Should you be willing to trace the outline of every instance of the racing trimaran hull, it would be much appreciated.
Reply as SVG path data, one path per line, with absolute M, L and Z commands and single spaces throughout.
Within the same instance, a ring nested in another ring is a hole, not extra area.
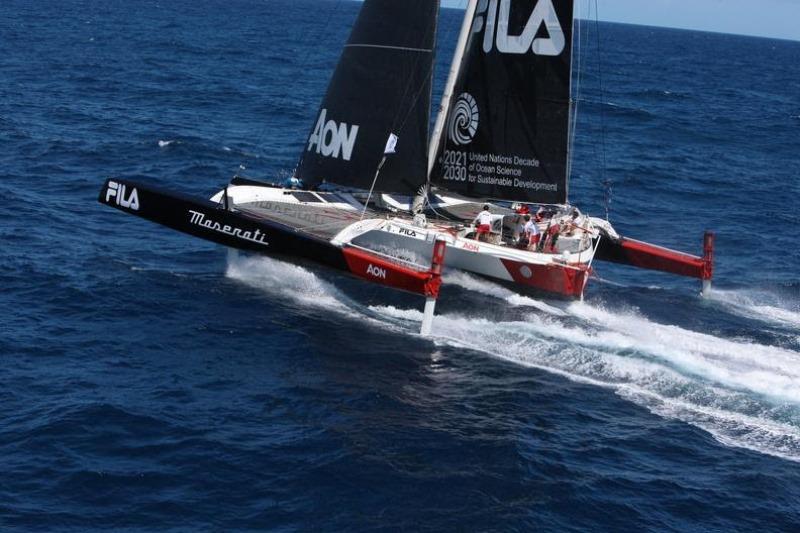
M 438 295 L 441 279 L 436 269 L 401 263 L 391 258 L 346 243 L 336 244 L 266 217 L 233 209 L 223 203 L 206 200 L 128 180 L 109 179 L 102 188 L 98 200 L 102 203 L 123 211 L 197 237 L 230 247 L 265 254 L 306 259 L 381 285 L 434 298 Z

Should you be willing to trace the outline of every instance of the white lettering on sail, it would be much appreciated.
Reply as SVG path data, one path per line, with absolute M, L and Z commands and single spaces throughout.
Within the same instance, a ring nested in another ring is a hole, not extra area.
M 140 207 L 137 188 L 133 187 L 126 199 L 126 184 L 120 184 L 114 181 L 109 181 L 108 184 L 105 201 L 108 203 L 113 198 L 114 198 L 116 205 L 136 211 L 138 211 Z
M 473 32 L 477 33 L 484 30 L 483 49 L 485 53 L 491 52 L 495 46 L 500 53 L 507 54 L 524 54 L 530 51 L 537 55 L 550 56 L 559 56 L 565 48 L 566 40 L 563 29 L 556 13 L 552 0 L 538 0 L 521 35 L 509 35 L 509 22 L 511 5 L 513 0 L 481 0 L 476 11 L 476 17 L 473 27 Z M 544 24 L 549 37 L 535 37 Z
M 386 279 L 387 277 L 387 273 L 386 269 L 382 268 L 369 264 L 367 269 L 367 273 L 377 278 Z
M 348 162 L 351 158 L 359 128 L 358 124 L 350 126 L 345 123 L 338 123 L 333 120 L 327 120 L 327 110 L 323 108 L 320 113 L 319 117 L 314 130 L 309 139 L 307 151 L 313 151 L 326 157 L 341 158 Z
M 265 246 L 269 245 L 264 234 L 259 229 L 245 231 L 241 229 L 227 224 L 223 225 L 208 218 L 205 213 L 189 210 L 190 219 L 190 223 L 207 229 L 213 231 Z

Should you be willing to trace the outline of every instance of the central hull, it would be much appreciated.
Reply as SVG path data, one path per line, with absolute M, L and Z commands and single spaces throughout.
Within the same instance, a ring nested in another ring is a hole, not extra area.
M 471 273 L 512 286 L 517 290 L 569 298 L 581 298 L 591 273 L 590 263 L 593 248 L 568 263 L 558 255 L 533 252 L 495 245 L 455 236 L 443 229 L 417 228 L 402 219 L 393 219 L 379 228 L 365 232 L 351 240 L 359 246 L 390 251 L 413 260 L 425 262 L 430 257 L 435 236 L 443 236 L 447 245 L 447 259 L 444 270 L 455 269 Z

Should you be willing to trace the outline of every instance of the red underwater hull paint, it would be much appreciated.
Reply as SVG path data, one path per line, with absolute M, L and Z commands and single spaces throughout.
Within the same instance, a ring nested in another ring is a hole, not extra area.
M 702 257 L 673 250 L 641 241 L 624 237 L 617 240 L 601 239 L 594 260 L 605 261 L 658 271 L 705 280 L 711 280 L 714 272 L 714 242 L 715 238 L 713 232 L 707 231 L 704 236 Z
M 703 279 L 707 279 L 707 263 L 703 258 L 675 251 L 632 239 L 624 238 L 620 244 L 629 263 L 633 266 L 666 272 L 678 275 Z
M 543 291 L 573 298 L 580 298 L 591 273 L 591 268 L 586 266 L 568 267 L 559 264 L 537 265 L 504 259 L 502 261 L 515 283 Z
M 353 275 L 366 280 L 393 288 L 434 298 L 438 297 L 441 281 L 441 276 L 431 271 L 420 271 L 403 266 L 367 252 L 353 248 L 344 248 L 342 251 L 350 271 Z

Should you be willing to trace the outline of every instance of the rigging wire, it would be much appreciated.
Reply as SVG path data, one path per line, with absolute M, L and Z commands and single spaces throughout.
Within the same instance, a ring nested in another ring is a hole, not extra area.
M 430 195 L 432 191 L 431 178 L 430 173 L 426 173 L 426 182 L 420 188 L 417 194 L 424 198 L 422 209 L 424 213 L 426 206 L 438 217 L 443 218 L 441 214 L 436 211 L 430 199 Z M 467 9 L 469 9 L 469 0 L 461 0 L 456 8 L 465 10 L 465 16 L 468 16 Z M 446 136 L 441 135 L 437 141 L 437 151 L 446 143 Z M 448 39 L 451 39 L 453 34 L 457 32 L 455 26 L 448 31 Z M 443 94 L 439 104 L 439 112 L 445 104 Z M 443 128 L 447 129 L 447 116 Z M 447 93 L 447 80 L 445 84 L 444 92 Z M 430 137 L 430 127 L 429 130 L 429 144 L 431 140 Z M 459 35 L 461 30 L 458 29 Z M 458 47 L 458 42 L 455 46 Z M 439 113 L 437 112 L 437 119 Z M 440 12 L 441 15 L 441 7 Z
M 416 107 L 417 103 L 425 88 L 424 81 L 419 88 L 414 93 L 411 106 L 407 110 L 401 121 L 399 121 L 401 113 L 400 110 L 394 115 L 392 123 L 392 129 L 389 133 L 398 132 L 402 130 Z M 438 47 L 437 31 L 436 30 L 441 22 L 442 14 L 441 12 L 442 8 L 440 1 L 437 16 L 437 24 L 433 24 L 431 29 L 434 31 L 433 42 L 432 58 L 428 73 L 424 79 L 430 81 L 430 91 L 433 92 L 434 80 L 434 74 L 436 66 L 436 51 Z M 372 193 L 376 185 L 380 171 L 386 161 L 385 156 L 379 164 L 377 170 L 368 198 L 372 196 Z M 413 86 L 414 79 L 411 78 L 407 81 L 401 101 L 405 101 L 406 96 Z M 430 189 L 428 185 L 429 176 L 426 176 L 425 190 L 426 203 L 430 206 L 430 203 L 427 197 Z M 456 28 L 450 28 L 443 38 L 450 39 Z M 430 119 L 431 113 L 431 108 L 429 107 L 427 115 Z M 430 136 L 430 124 L 425 126 Z M 467 5 L 466 0 L 462 0 L 465 9 Z M 418 58 L 417 63 L 423 59 Z M 427 145 L 425 148 L 427 154 Z M 400 126 L 396 127 L 399 122 Z
M 595 0 L 595 29 L 596 39 L 597 61 L 598 78 L 600 94 L 601 150 L 603 159 L 601 169 L 601 180 L 603 184 L 604 192 L 604 204 L 606 215 L 606 220 L 609 220 L 612 197 L 612 188 L 613 184 L 607 172 L 606 133 L 604 105 L 605 107 L 605 94 L 603 85 L 602 68 L 602 58 L 601 43 L 599 23 L 599 11 L 598 0 Z
M 389 135 L 395 135 L 395 131 L 400 132 L 404 128 L 406 123 L 416 107 L 418 100 L 426 86 L 425 80 L 414 93 L 411 104 L 407 110 L 398 129 L 396 127 L 401 115 L 402 105 L 398 108 L 393 117 Z M 376 172 L 361 214 L 361 220 L 363 220 L 374 191 L 377 184 L 380 173 L 387 160 L 387 155 L 385 152 L 377 167 Z M 424 79 L 430 81 L 431 91 L 433 86 L 433 76 L 435 65 L 436 31 L 440 14 L 437 10 L 436 20 L 429 30 L 433 30 L 433 47 L 430 52 L 433 57 L 431 59 L 431 64 Z M 414 77 L 410 77 L 406 83 L 400 101 L 404 102 L 408 93 L 412 90 L 414 83 Z M 415 62 L 415 68 L 422 60 L 422 56 L 418 56 Z M 430 110 L 429 108 L 426 116 L 430 116 Z
M 577 131 L 579 108 L 583 83 L 584 71 L 585 43 L 588 42 L 588 34 L 585 38 L 583 33 L 588 31 L 588 25 L 583 23 L 583 17 L 576 17 L 577 29 L 574 58 L 575 58 L 575 71 L 577 75 L 575 86 L 575 96 L 572 102 L 573 106 L 569 137 L 569 151 L 571 161 L 574 159 Z M 582 15 L 583 6 L 589 4 L 578 3 Z M 571 174 L 572 164 L 570 164 L 570 172 Z

